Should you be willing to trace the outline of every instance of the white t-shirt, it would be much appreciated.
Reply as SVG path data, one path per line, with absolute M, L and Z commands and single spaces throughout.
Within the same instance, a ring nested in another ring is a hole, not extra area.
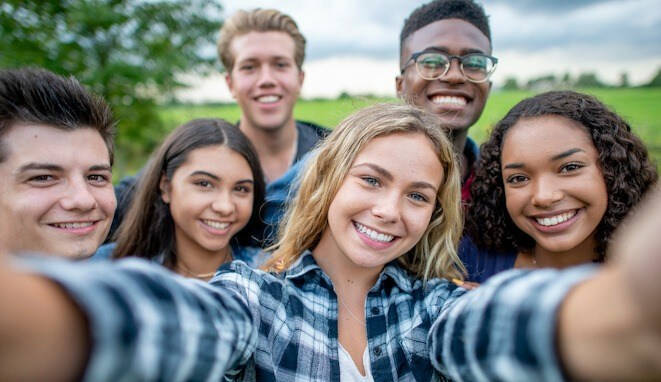
M 339 351 L 340 381 L 343 382 L 374 382 L 371 372 L 369 354 L 366 346 L 363 356 L 363 363 L 366 375 L 362 375 L 353 361 L 347 350 L 338 342 L 339 346 Z

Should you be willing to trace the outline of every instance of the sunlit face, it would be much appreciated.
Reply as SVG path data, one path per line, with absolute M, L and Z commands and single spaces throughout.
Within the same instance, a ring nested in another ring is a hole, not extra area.
M 323 256 L 337 256 L 340 261 L 355 267 L 380 270 L 385 264 L 407 252 L 420 240 L 430 221 L 436 203 L 437 193 L 444 176 L 441 164 L 429 139 L 421 133 L 398 133 L 375 138 L 367 144 L 357 156 L 329 208 L 328 217 L 328 226 L 322 234 L 319 247 L 332 248 Z
M 608 201 L 607 190 L 598 160 L 598 153 L 584 127 L 575 121 L 558 115 L 520 119 L 505 135 L 502 150 L 501 164 L 507 210 L 516 226 L 533 238 L 537 247 L 549 252 L 565 252 L 584 245 L 589 251 L 594 249 L 593 235 L 606 210 Z
M 271 130 L 280 128 L 289 123 L 293 123 L 293 109 L 299 94 L 303 82 L 304 74 L 297 66 L 295 60 L 295 42 L 286 32 L 270 31 L 268 32 L 251 32 L 233 38 L 230 47 L 234 60 L 234 66 L 230 73 L 226 74 L 226 82 L 233 96 L 237 100 L 242 112 L 242 119 L 253 128 Z
M 483 111 L 491 86 L 490 82 L 476 83 L 465 80 L 462 74 L 457 60 L 453 60 L 447 75 L 435 80 L 425 80 L 419 76 L 414 65 L 408 66 L 403 75 L 396 77 L 396 85 L 398 96 L 408 102 L 413 104 L 441 117 L 445 125 L 454 130 L 466 130 L 476 122 Z M 470 53 L 491 54 L 491 46 L 487 37 L 478 29 L 468 22 L 458 19 L 443 19 L 429 24 L 410 35 L 403 44 L 400 60 L 400 68 L 405 65 L 412 54 L 433 47 L 452 55 L 461 56 Z
M 12 127 L 0 140 L 7 155 L 6 160 L 0 163 L 0 247 L 9 252 L 37 252 L 71 258 L 87 257 L 93 254 L 106 237 L 116 206 L 115 196 L 111 182 L 111 169 L 108 149 L 100 134 L 92 128 L 84 128 L 68 131 L 44 125 L 19 124 Z
M 206 256 L 228 253 L 230 239 L 248 223 L 252 212 L 254 180 L 249 164 L 243 156 L 223 145 L 215 145 L 195 149 L 189 153 L 185 162 L 175 170 L 171 180 L 162 176 L 161 183 L 162 200 L 169 204 L 175 227 L 176 249 L 177 253 L 193 253 Z

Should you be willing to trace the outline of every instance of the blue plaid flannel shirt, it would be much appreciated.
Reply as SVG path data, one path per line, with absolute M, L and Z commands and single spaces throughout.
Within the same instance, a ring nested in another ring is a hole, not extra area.
M 213 381 L 225 379 L 268 381 L 339 381 L 337 317 L 337 300 L 330 281 L 308 251 L 288 270 L 280 274 L 267 274 L 237 261 L 221 269 L 209 284 L 176 276 L 155 265 L 134 258 L 113 263 L 73 264 L 53 259 L 26 264 L 30 270 L 47 276 L 63 287 L 87 315 L 93 343 L 85 375 L 85 380 L 98 381 L 142 380 Z M 375 381 L 430 381 L 448 378 L 469 381 L 551 381 L 564 379 L 554 345 L 557 309 L 568 290 L 594 272 L 594 267 L 580 267 L 565 271 L 546 270 L 531 272 L 516 270 L 497 275 L 475 291 L 467 292 L 444 280 L 435 279 L 423 284 L 394 263 L 385 267 L 366 300 L 365 310 L 370 364 Z

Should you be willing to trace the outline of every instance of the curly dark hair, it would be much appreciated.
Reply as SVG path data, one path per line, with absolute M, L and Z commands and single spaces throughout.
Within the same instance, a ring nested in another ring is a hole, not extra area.
M 488 18 L 482 6 L 472 0 L 435 0 L 416 8 L 405 21 L 400 34 L 400 53 L 407 37 L 427 25 L 440 20 L 453 18 L 463 20 L 473 25 L 481 31 L 488 39 L 491 44 L 491 36 Z
M 478 247 L 494 252 L 531 252 L 536 242 L 516 226 L 507 212 L 501 168 L 501 152 L 504 138 L 508 130 L 521 119 L 551 115 L 563 116 L 579 123 L 585 128 L 599 154 L 599 165 L 605 181 L 608 195 L 608 202 L 606 212 L 595 230 L 596 248 L 596 261 L 603 261 L 609 240 L 616 227 L 642 198 L 646 191 L 651 188 L 658 178 L 656 167 L 650 159 L 644 143 L 632 132 L 629 124 L 593 96 L 571 91 L 551 91 L 523 100 L 513 107 L 502 120 L 495 125 L 488 141 L 482 145 L 475 180 L 471 187 L 471 202 L 466 220 L 466 230 Z

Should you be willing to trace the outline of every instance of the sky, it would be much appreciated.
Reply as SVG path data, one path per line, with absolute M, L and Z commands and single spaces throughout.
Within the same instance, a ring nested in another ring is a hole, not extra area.
M 496 87 L 502 85 L 507 77 L 515 76 L 521 82 L 537 76 L 552 74 L 560 76 L 568 72 L 573 76 L 583 72 L 595 72 L 602 81 L 616 84 L 624 71 L 633 85 L 648 82 L 661 66 L 661 0 L 482 0 L 482 4 L 490 20 L 493 43 L 493 55 L 499 58 L 498 67 L 492 78 Z M 225 18 L 238 9 L 275 8 L 292 16 L 307 40 L 306 60 L 303 66 L 306 75 L 301 94 L 304 98 L 333 98 L 342 93 L 395 96 L 395 77 L 398 72 L 399 34 L 405 18 L 427 0 L 229 0 L 223 2 Z M 232 99 L 221 74 L 217 73 L 207 78 L 187 76 L 182 79 L 192 87 L 178 94 L 180 99 L 193 102 L 228 101 Z

